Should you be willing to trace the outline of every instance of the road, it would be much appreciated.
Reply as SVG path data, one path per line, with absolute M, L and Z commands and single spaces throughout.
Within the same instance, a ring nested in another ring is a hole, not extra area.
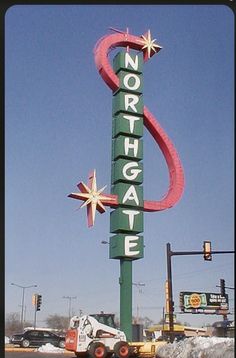
M 64 353 L 45 353 L 30 351 L 21 351 L 23 352 L 17 351 L 6 351 L 5 354 L 5 358 L 53 358 L 75 358 L 75 356 L 72 352 L 71 354 L 67 352 L 68 353 L 62 354 Z

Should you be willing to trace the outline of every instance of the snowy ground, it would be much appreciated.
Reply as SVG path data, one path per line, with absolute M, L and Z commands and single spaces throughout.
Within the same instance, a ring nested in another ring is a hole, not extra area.
M 234 358 L 234 339 L 232 338 L 208 337 L 210 338 L 202 337 L 193 337 L 191 338 L 187 338 L 181 341 L 167 344 L 159 348 L 157 352 L 156 358 L 223 358 Z M 66 350 L 56 347 L 49 343 L 43 345 L 35 350 L 36 351 L 48 353 L 64 353 Z M 5 336 L 5 343 L 9 343 L 9 338 Z
M 55 346 L 49 343 L 48 343 L 44 345 L 43 345 L 40 347 L 35 349 L 35 351 L 37 351 L 47 353 L 64 353 L 65 351 L 66 350 L 58 347 L 55 347 Z M 5 336 L 5 344 L 9 344 L 9 337 Z
M 39 352 L 50 353 L 64 353 L 65 351 L 64 349 L 56 347 L 49 343 L 48 343 L 44 345 L 43 345 L 37 349 L 35 350 Z
M 234 338 L 208 337 L 190 337 L 192 338 L 187 338 L 181 341 L 167 344 L 159 348 L 157 352 L 156 358 L 223 358 L 234 358 Z

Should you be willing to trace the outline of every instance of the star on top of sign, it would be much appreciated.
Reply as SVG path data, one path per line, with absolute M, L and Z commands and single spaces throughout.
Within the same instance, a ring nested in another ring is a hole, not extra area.
M 101 213 L 104 213 L 106 211 L 103 202 L 109 202 L 114 199 L 109 195 L 101 195 L 101 193 L 105 190 L 106 186 L 99 190 L 97 189 L 96 176 L 96 171 L 94 170 L 90 173 L 89 177 L 89 181 L 88 185 L 87 185 L 82 182 L 81 182 L 77 185 L 81 192 L 79 193 L 72 193 L 67 196 L 69 197 L 79 199 L 84 201 L 80 207 L 81 208 L 87 206 L 87 210 L 88 226 L 90 227 L 94 225 L 95 219 L 96 210 L 97 210 Z
M 159 51 L 159 50 L 163 48 L 160 45 L 156 44 L 155 43 L 156 39 L 152 39 L 150 30 L 148 30 L 147 34 L 141 36 L 142 38 L 143 39 L 139 41 L 143 44 L 145 45 L 142 48 L 142 50 L 145 50 L 148 57 L 149 58 L 155 53 Z

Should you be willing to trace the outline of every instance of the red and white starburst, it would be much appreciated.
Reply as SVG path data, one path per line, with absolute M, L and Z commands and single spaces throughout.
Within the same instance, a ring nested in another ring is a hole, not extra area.
M 147 56 L 149 58 L 157 52 L 163 48 L 158 44 L 155 44 L 156 39 L 152 39 L 150 30 L 148 30 L 147 34 L 141 36 L 142 38 L 142 40 L 140 40 L 140 44 L 141 42 L 144 46 L 143 45 L 142 50 L 145 50 L 145 56 Z
M 81 192 L 79 193 L 72 193 L 67 196 L 75 199 L 79 199 L 84 201 L 80 207 L 81 208 L 87 206 L 87 210 L 88 226 L 90 227 L 94 225 L 95 219 L 96 209 L 101 213 L 103 213 L 106 211 L 104 205 L 109 205 L 109 206 L 117 204 L 117 195 L 111 195 L 101 194 L 104 190 L 107 187 L 105 186 L 99 190 L 97 189 L 96 176 L 96 171 L 94 170 L 90 173 L 88 185 L 81 182 L 77 185 Z

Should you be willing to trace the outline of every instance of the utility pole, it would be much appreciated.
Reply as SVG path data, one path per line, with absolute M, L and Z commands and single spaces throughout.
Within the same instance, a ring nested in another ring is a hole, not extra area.
M 142 291 L 141 287 L 145 286 L 145 285 L 144 283 L 140 283 L 140 282 L 138 283 L 132 283 L 132 285 L 136 286 L 138 289 L 138 291 L 141 295 Z M 137 311 L 136 320 L 138 324 L 139 322 L 139 304 L 137 301 Z
M 76 299 L 78 297 L 76 296 L 64 296 L 61 298 L 68 299 L 69 300 L 69 304 L 68 315 L 68 320 L 70 323 L 71 313 L 71 301 L 72 299 Z
M 163 320 L 162 325 L 162 336 L 163 336 L 165 324 L 165 307 L 163 307 L 162 314 L 162 322 Z
M 172 343 L 174 340 L 174 324 L 173 320 L 174 308 L 173 296 L 172 287 L 172 276 L 171 257 L 172 255 L 170 243 L 167 243 L 166 250 L 167 248 L 167 288 L 168 296 L 169 316 L 169 326 L 170 342 Z

